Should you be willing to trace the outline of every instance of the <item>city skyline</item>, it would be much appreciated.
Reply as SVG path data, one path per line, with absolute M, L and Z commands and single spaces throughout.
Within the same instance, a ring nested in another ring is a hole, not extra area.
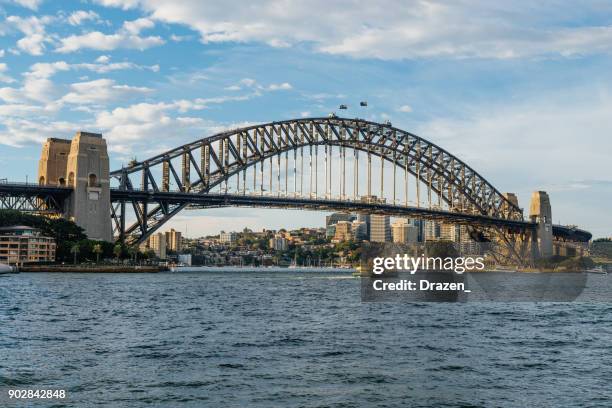
M 421 1 L 408 7 L 388 1 L 392 16 L 362 2 L 355 2 L 355 10 L 367 8 L 369 12 L 346 16 L 347 8 L 332 4 L 321 6 L 327 12 L 317 20 L 317 33 L 290 30 L 293 22 L 305 11 L 299 3 L 289 3 L 282 13 L 266 2 L 231 15 L 214 1 L 205 12 L 197 2 L 172 3 L 141 1 L 102 1 L 77 4 L 57 2 L 1 2 L 0 49 L 0 158 L 5 165 L 0 178 L 34 180 L 41 141 L 48 137 L 70 138 L 79 129 L 102 132 L 109 142 L 112 169 L 125 164 L 134 156 L 141 160 L 166 149 L 238 125 L 305 116 L 325 116 L 342 104 L 349 105 L 345 116 L 387 121 L 442 146 L 468 163 L 501 190 L 518 193 L 520 207 L 527 208 L 531 190 L 547 190 L 552 198 L 554 222 L 574 223 L 600 237 L 611 235 L 612 223 L 608 204 L 612 198 L 612 183 L 607 166 L 612 128 L 609 73 L 612 8 L 589 1 L 579 11 L 560 3 L 553 14 L 548 6 L 525 7 L 518 3 L 501 7 L 478 3 L 480 12 L 469 15 L 463 6 Z M 221 225 L 245 224 L 251 228 L 279 227 L 281 222 L 315 226 L 326 213 L 230 208 L 181 213 L 167 225 L 185 233 L 213 231 Z M 475 28 L 468 34 L 453 28 L 460 22 Z M 368 100 L 368 108 L 358 107 L 360 100 Z M 342 25 L 333 18 L 342 12 Z M 402 28 L 410 21 L 413 31 Z

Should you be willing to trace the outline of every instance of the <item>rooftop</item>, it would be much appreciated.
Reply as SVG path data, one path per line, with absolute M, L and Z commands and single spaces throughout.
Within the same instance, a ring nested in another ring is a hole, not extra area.
M 0 227 L 0 232 L 18 231 L 27 230 L 38 230 L 38 229 L 33 227 L 22 225 L 15 225 L 17 226 L 12 226 Z

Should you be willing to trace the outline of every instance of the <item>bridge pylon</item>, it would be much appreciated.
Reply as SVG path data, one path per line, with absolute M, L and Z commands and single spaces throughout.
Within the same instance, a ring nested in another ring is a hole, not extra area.
M 553 236 L 552 213 L 549 195 L 544 191 L 536 191 L 532 193 L 530 207 L 530 212 L 529 216 L 532 222 L 536 223 L 537 227 L 532 233 L 532 248 L 531 252 L 534 259 L 551 257 L 553 254 Z
M 64 216 L 83 228 L 89 239 L 113 241 L 111 222 L 109 218 L 111 201 L 110 190 L 109 160 L 106 143 L 101 134 L 82 132 L 77 132 L 72 140 L 49 138 L 44 145 L 40 161 L 38 178 L 41 185 L 64 186 L 71 187 L 73 191 L 64 208 Z

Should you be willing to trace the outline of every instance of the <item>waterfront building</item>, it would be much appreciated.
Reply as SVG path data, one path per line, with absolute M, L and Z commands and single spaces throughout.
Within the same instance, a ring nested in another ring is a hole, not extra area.
M 370 241 L 375 242 L 391 242 L 392 238 L 391 230 L 390 225 L 390 216 L 373 214 L 370 217 Z
M 165 233 L 166 239 L 167 250 L 178 252 L 182 251 L 182 236 L 181 232 L 172 229 Z
M 28 262 L 55 262 L 56 244 L 53 238 L 42 235 L 40 230 L 27 226 L 0 227 L 0 263 L 13 264 Z
M 181 264 L 188 266 L 192 266 L 192 254 L 179 254 L 178 257 L 178 262 Z
M 222 243 L 229 244 L 233 244 L 237 239 L 237 234 L 234 232 L 221 232 L 220 237 L 220 242 Z

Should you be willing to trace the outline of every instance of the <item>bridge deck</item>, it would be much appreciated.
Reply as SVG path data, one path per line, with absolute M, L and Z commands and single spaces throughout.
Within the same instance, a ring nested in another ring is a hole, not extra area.
M 14 195 L 28 195 L 32 196 L 39 195 L 46 195 L 50 194 L 59 195 L 66 197 L 72 193 L 72 187 L 32 184 L 30 183 L 0 182 L 0 193 L 7 195 L 13 194 Z
M 235 206 L 281 208 L 294 208 L 320 210 L 355 212 L 363 212 L 396 216 L 411 217 L 462 224 L 474 224 L 526 229 L 536 228 L 536 224 L 528 221 L 509 220 L 474 214 L 460 213 L 443 210 L 378 203 L 369 203 L 360 201 L 282 196 L 226 194 L 218 194 L 212 193 L 200 194 L 181 192 L 160 192 L 137 190 L 125 191 L 113 189 L 111 193 L 112 200 L 125 201 L 135 200 L 140 202 L 144 201 L 188 204 L 193 207 L 204 208 L 227 206 Z
M 283 208 L 303 208 L 318 210 L 379 213 L 394 216 L 413 217 L 464 224 L 476 223 L 482 225 L 499 226 L 513 228 L 535 228 L 536 224 L 529 221 L 506 220 L 475 214 L 467 214 L 426 208 L 376 203 L 366 203 L 358 201 L 274 196 L 223 194 L 200 194 L 180 192 L 159 192 L 139 190 L 129 190 L 111 189 L 111 201 L 123 201 L 185 203 L 193 207 L 207 208 L 233 206 Z M 51 196 L 61 199 L 67 198 L 72 192 L 72 188 L 61 186 L 53 186 L 24 183 L 12 183 L 0 182 L 0 196 L 9 197 L 30 197 Z M 592 236 L 589 232 L 572 226 L 553 225 L 553 233 L 555 237 L 572 241 L 588 242 Z

